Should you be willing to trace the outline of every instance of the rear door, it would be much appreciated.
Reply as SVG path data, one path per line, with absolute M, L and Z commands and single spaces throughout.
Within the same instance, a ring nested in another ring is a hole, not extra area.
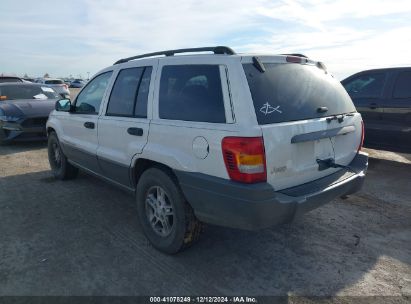
M 100 166 L 104 175 L 109 178 L 125 186 L 132 187 L 129 172 L 131 161 L 135 154 L 141 153 L 147 141 L 151 115 L 151 104 L 147 101 L 152 99 L 153 91 L 151 78 L 154 77 L 153 72 L 157 65 L 157 60 L 153 60 L 143 66 L 124 68 L 119 70 L 112 90 L 105 109 L 105 113 L 99 118 L 98 125 L 98 140 L 99 144 L 97 154 Z
M 371 71 L 369 72 L 365 72 L 343 81 L 343 85 L 352 99 L 357 109 L 361 114 L 365 124 L 365 127 L 370 130 L 378 130 L 382 128 L 382 120 L 383 94 L 387 79 L 387 71 Z
M 283 63 L 263 62 L 266 72 L 260 72 L 253 64 L 246 61 L 244 67 L 254 105 L 258 123 L 261 127 L 266 151 L 267 181 L 277 190 L 299 185 L 331 174 L 339 169 L 330 168 L 321 170 L 317 161 L 331 159 L 340 164 L 345 165 L 349 164 L 356 154 L 361 138 L 361 116 L 356 112 L 351 100 L 347 93 L 338 81 L 321 69 L 314 65 L 290 63 Z
M 411 70 L 399 70 L 395 71 L 392 71 L 392 82 L 384 97 L 382 106 L 383 108 L 382 120 L 384 127 L 385 139 L 388 144 L 393 144 L 398 146 L 411 145 L 410 138 L 411 140 Z

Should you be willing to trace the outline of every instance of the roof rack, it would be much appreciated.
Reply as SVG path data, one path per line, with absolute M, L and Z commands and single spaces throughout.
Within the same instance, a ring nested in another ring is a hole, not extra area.
M 151 53 L 144 54 L 121 59 L 114 63 L 115 64 L 113 65 L 127 62 L 131 60 L 143 58 L 156 56 L 163 55 L 168 56 L 172 56 L 175 54 L 179 53 L 200 52 L 212 52 L 215 54 L 223 54 L 232 55 L 236 54 L 231 48 L 224 46 L 216 46 L 214 47 L 210 47 L 192 48 L 180 49 L 163 51 Z

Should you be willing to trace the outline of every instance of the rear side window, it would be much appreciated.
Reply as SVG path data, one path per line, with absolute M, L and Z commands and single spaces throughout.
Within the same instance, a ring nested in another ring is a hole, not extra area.
M 411 72 L 401 72 L 397 78 L 393 93 L 393 97 L 399 99 L 407 98 L 411 98 Z
M 385 81 L 386 76 L 385 73 L 372 73 L 368 74 L 361 75 L 350 80 L 343 85 L 351 97 L 356 98 L 378 98 L 381 96 Z
M 160 84 L 159 109 L 159 116 L 163 119 L 204 122 L 219 123 L 226 123 L 223 95 L 220 74 L 220 69 L 218 65 L 172 65 L 172 66 L 163 66 Z
M 252 97 L 257 118 L 259 124 L 267 124 L 309 119 L 351 112 L 356 112 L 355 108 L 349 96 L 340 83 L 331 76 L 315 66 L 298 64 L 287 64 L 263 63 L 266 70 L 263 74 L 255 68 L 252 64 L 244 64 L 244 68 Z M 322 114 L 317 110 L 321 107 L 327 107 L 328 111 Z

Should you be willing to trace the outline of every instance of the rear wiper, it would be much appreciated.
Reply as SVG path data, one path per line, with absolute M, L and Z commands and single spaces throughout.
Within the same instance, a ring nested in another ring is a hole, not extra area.
M 334 115 L 330 117 L 326 117 L 328 118 L 326 119 L 328 123 L 331 123 L 332 120 L 338 120 L 339 123 L 343 122 L 344 118 L 344 115 L 340 114 L 342 115 Z
M 326 117 L 328 118 L 326 119 L 329 124 L 332 120 L 338 120 L 339 123 L 342 123 L 344 120 L 345 116 L 352 116 L 355 114 L 351 113 L 346 113 L 348 114 L 344 114 L 334 115 L 330 117 Z

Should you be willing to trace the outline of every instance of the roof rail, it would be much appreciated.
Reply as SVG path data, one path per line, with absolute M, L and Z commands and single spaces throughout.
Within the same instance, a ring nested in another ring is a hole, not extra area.
M 192 48 L 180 49 L 163 51 L 144 54 L 121 59 L 114 63 L 115 64 L 113 65 L 127 62 L 131 60 L 143 58 L 156 56 L 163 55 L 168 56 L 172 56 L 175 54 L 179 53 L 200 52 L 214 52 L 214 54 L 223 54 L 232 55 L 236 54 L 231 48 L 224 46 L 216 46 L 214 47 L 210 47 Z

